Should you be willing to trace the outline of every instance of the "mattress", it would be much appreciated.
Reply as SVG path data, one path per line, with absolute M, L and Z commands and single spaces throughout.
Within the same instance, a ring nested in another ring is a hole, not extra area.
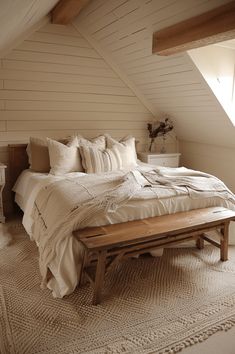
M 93 218 L 89 226 L 97 226 L 122 222 L 150 217 L 193 209 L 222 205 L 229 208 L 234 209 L 234 206 L 226 200 L 222 201 L 219 196 L 207 197 L 199 195 L 193 198 L 186 194 L 184 195 L 180 194 L 159 199 L 157 198 L 147 198 L 143 199 L 133 198 L 112 213 L 103 214 L 96 218 Z M 62 297 L 71 293 L 75 288 L 78 283 L 79 277 L 79 271 L 75 264 L 80 264 L 81 244 L 75 237 L 65 237 L 60 242 L 60 247 L 56 247 L 56 256 L 50 262 L 48 267 L 54 276 L 47 282 L 47 287 L 51 290 L 54 297 Z M 32 229 L 34 224 L 32 213 L 35 202 L 39 194 L 43 189 L 48 188 L 58 181 L 62 182 L 68 180 L 72 181 L 75 180 L 77 184 L 79 180 L 84 180 L 85 173 L 74 172 L 61 176 L 56 176 L 33 172 L 29 170 L 25 170 L 18 179 L 14 187 L 16 195 L 16 201 L 24 212 L 23 220 L 23 224 L 30 237 L 33 237 Z M 54 201 L 45 217 L 46 222 L 48 225 L 63 217 L 62 213 L 67 214 L 71 207 L 71 203 L 76 201 L 75 197 L 72 192 L 70 195 L 66 194 L 60 194 L 59 199 Z M 151 171 L 154 167 L 146 164 L 141 164 L 138 168 L 142 171 Z M 235 244 L 235 236 L 232 231 L 229 239 Z

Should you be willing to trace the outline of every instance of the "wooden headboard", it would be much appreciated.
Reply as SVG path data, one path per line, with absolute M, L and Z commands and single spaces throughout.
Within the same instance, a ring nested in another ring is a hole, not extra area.
M 8 144 L 9 156 L 9 180 L 11 188 L 12 188 L 21 172 L 29 167 L 28 156 L 26 151 L 27 145 L 28 144 L 10 144 L 9 146 Z

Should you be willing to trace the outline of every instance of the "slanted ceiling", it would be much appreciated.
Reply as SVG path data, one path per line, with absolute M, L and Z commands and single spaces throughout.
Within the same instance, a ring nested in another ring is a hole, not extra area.
M 8 51 L 13 47 L 18 44 L 18 41 L 27 37 L 33 29 L 37 29 L 37 25 L 40 25 L 40 21 L 47 15 L 56 4 L 59 0 L 0 0 L 0 21 L 1 25 L 0 40 L 0 56 L 4 55 Z
M 161 57 L 152 54 L 152 34 L 156 31 L 217 7 L 230 1 L 220 0 L 96 0 L 92 0 L 88 5 L 74 21 L 73 25 L 88 41 L 94 48 L 132 88 L 142 100 L 145 106 L 156 115 L 160 112 L 165 112 L 171 115 L 175 123 L 178 137 L 185 140 L 227 146 L 235 146 L 235 129 L 207 84 L 187 53 L 175 55 L 168 57 Z M 36 1 L 24 0 L 24 3 L 40 4 L 42 11 L 41 17 L 45 14 L 45 10 L 50 8 L 58 1 L 46 0 Z M 6 25 L 3 29 L 1 22 L 2 32 L 7 38 Z M 13 11 L 17 16 L 17 7 Z M 14 3 L 21 3 L 23 8 L 22 0 Z M 17 26 L 17 19 L 13 27 Z M 19 33 L 21 28 L 18 23 Z M 39 16 L 35 13 L 38 21 Z

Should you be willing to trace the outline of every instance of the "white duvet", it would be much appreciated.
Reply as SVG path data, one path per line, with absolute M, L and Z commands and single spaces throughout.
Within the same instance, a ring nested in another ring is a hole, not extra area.
M 37 242 L 39 249 L 40 261 L 39 263 L 44 285 L 51 289 L 54 297 L 62 297 L 72 292 L 79 282 L 83 256 L 83 249 L 80 242 L 71 234 L 74 230 L 88 226 L 98 226 L 110 223 L 116 223 L 193 209 L 214 206 L 223 206 L 235 211 L 235 197 L 222 182 L 212 176 L 196 171 L 180 168 L 175 169 L 165 168 L 160 168 L 151 173 L 152 167 L 142 163 L 136 170 L 128 173 L 118 172 L 101 175 L 86 175 L 82 173 L 72 173 L 59 177 L 55 177 L 50 175 L 36 174 L 25 170 L 15 185 L 16 198 L 24 209 L 23 224 L 31 238 Z M 50 270 L 51 276 L 47 281 L 48 269 Z

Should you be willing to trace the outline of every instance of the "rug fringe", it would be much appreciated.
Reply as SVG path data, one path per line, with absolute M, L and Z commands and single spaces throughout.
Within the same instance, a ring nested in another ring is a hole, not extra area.
M 175 354 L 188 347 L 193 345 L 204 341 L 217 332 L 222 331 L 227 331 L 232 328 L 235 324 L 235 316 L 233 316 L 233 317 L 214 326 L 196 334 L 174 345 L 169 346 L 157 352 L 148 352 L 154 354 Z

